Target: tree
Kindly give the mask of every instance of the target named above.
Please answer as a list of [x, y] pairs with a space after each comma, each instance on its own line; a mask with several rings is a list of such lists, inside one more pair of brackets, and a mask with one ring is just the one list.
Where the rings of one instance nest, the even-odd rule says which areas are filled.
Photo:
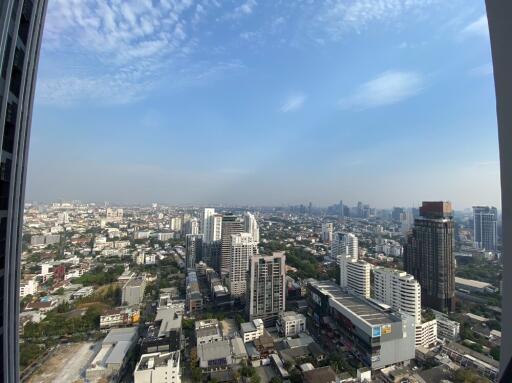
[[498, 346], [496, 346], [491, 349], [490, 354], [495, 360], [499, 361], [500, 359], [500, 347]]

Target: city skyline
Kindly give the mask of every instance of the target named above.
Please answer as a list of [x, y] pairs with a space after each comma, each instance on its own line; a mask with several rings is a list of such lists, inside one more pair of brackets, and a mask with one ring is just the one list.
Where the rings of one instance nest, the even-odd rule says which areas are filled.
[[457, 210], [482, 203], [500, 207], [496, 117], [489, 41], [483, 3], [385, 0], [378, 7], [364, 1], [326, 2], [323, 7], [304, 3], [265, 3], [252, 0], [238, 3], [154, 1], [149, 9], [144, 2], [128, 1], [116, 4], [93, 1], [51, 1], [44, 35], [34, 115], [27, 192], [27, 200], [78, 199], [127, 203], [159, 201], [173, 203], [224, 203], [262, 205], [298, 204], [307, 201], [324, 206], [339, 199], [368, 201], [373, 206], [409, 205], [424, 200], [452, 200]]

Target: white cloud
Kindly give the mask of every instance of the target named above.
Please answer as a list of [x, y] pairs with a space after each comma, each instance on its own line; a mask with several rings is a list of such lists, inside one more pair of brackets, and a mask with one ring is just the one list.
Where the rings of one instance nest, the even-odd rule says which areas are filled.
[[257, 5], [257, 4], [256, 0], [247, 0], [242, 4], [233, 9], [234, 10], [226, 14], [224, 18], [227, 19], [239, 19], [245, 16], [252, 14]]
[[280, 111], [284, 113], [295, 111], [300, 109], [303, 107], [306, 100], [306, 95], [301, 93], [302, 94], [296, 94], [289, 96], [280, 108]]
[[[55, 69], [53, 75], [42, 71], [39, 92], [42, 102], [48, 104], [63, 105], [72, 104], [79, 101], [102, 103], [128, 103], [145, 97], [148, 93], [162, 78], [162, 74], [171, 72], [171, 68], [190, 54], [196, 43], [188, 26], [198, 22], [206, 13], [206, 6], [200, 4], [194, 5], [191, 0], [125, 0], [121, 1], [95, 0], [54, 0], [49, 3], [43, 46], [45, 52], [44, 59], [52, 62], [47, 67], [63, 69], [67, 73], [60, 73]], [[61, 63], [61, 57], [70, 57], [71, 52], [73, 57], [73, 66]]]
[[388, 71], [381, 74], [376, 78], [362, 84], [358, 88], [353, 94], [340, 100], [340, 106], [344, 109], [353, 109], [360, 110], [398, 103], [419, 93], [424, 87], [424, 82], [423, 78], [420, 74], [413, 72]]
[[472, 22], [464, 28], [461, 33], [463, 37], [477, 36], [482, 37], [487, 37], [489, 34], [488, 23], [487, 16], [484, 14], [476, 20]]
[[322, 28], [324, 28], [333, 39], [339, 39], [348, 32], [356, 31], [359, 32], [365, 29], [369, 24], [377, 22], [384, 22], [396, 19], [406, 13], [415, 13], [421, 16], [421, 10], [440, 2], [440, 0], [340, 0], [327, 0], [318, 16], [317, 20]]

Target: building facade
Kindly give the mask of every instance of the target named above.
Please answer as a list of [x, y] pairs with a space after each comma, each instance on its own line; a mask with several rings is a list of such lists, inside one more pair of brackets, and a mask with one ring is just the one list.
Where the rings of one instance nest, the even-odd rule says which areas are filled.
[[327, 243], [331, 243], [333, 239], [333, 223], [326, 223], [322, 224], [322, 230], [321, 234], [322, 238], [322, 242]]
[[473, 209], [473, 221], [474, 243], [476, 248], [491, 251], [497, 251], [497, 221], [498, 215], [496, 207], [480, 206], [475, 206]]
[[221, 238], [220, 255], [220, 259], [217, 271], [222, 277], [229, 273], [230, 267], [231, 244], [232, 234], [238, 234], [243, 232], [243, 225], [239, 217], [231, 214], [222, 215]]
[[230, 257], [229, 282], [229, 290], [232, 297], [241, 299], [245, 298], [247, 287], [247, 271], [248, 273], [250, 259], [257, 254], [257, 242], [254, 241], [252, 234], [248, 233], [241, 233], [231, 235]]
[[361, 260], [353, 261], [353, 260], [346, 263], [347, 282], [346, 288], [350, 291], [359, 296], [366, 298], [370, 298], [370, 291], [371, 281], [370, 283], [371, 265], [367, 262]]
[[249, 315], [251, 320], [259, 318], [263, 320], [266, 324], [273, 325], [281, 312], [285, 310], [285, 293], [286, 285], [285, 256], [284, 252], [275, 252], [271, 256], [255, 256], [251, 258], [249, 272], [249, 285], [248, 289], [249, 301], [248, 307]]
[[186, 268], [194, 268], [196, 263], [202, 259], [203, 242], [202, 244], [203, 235], [197, 234], [186, 234]]
[[180, 366], [180, 351], [175, 351], [173, 352], [160, 352], [148, 354], [143, 354], [136, 366], [134, 373], [134, 383], [181, 383]]
[[412, 317], [380, 306], [369, 300], [355, 296], [344, 291], [333, 282], [310, 280], [307, 286], [307, 299], [313, 323], [320, 330], [328, 333], [334, 342], [340, 342], [351, 348], [355, 352], [362, 363], [374, 370], [397, 364], [406, 363], [415, 357], [414, 321]]
[[407, 239], [407, 243], [404, 254], [404, 262], [405, 270], [414, 276], [421, 286], [422, 294], [422, 303], [427, 306], [440, 311], [453, 311], [455, 306], [455, 261], [453, 252], [454, 240], [454, 232], [453, 211], [450, 202], [423, 202], [420, 212], [420, 217], [415, 219], [413, 229]]
[[0, 342], [2, 353], [0, 360], [0, 380], [12, 382], [19, 380], [18, 322], [19, 313], [20, 259], [25, 187], [32, 110], [41, 40], [47, 4], [47, 0], [2, 0], [0, 4], [0, 109], [1, 135], [0, 184], [0, 283], [2, 303], [0, 307]]
[[255, 243], [258, 244], [260, 240], [259, 227], [257, 221], [255, 217], [252, 213], [248, 212], [246, 212], [244, 216], [244, 228], [245, 232], [250, 233], [252, 236]]

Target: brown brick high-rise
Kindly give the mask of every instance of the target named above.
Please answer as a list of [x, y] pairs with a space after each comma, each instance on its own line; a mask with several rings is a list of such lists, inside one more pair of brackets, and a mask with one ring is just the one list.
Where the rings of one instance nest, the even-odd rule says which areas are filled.
[[408, 236], [404, 254], [404, 266], [406, 271], [411, 274], [419, 281], [422, 291], [422, 301], [424, 305], [443, 312], [453, 311], [455, 307], [454, 292], [455, 264], [453, 251], [454, 239], [454, 232], [453, 211], [450, 202], [423, 202], [420, 212], [420, 218], [415, 219], [413, 230]]

